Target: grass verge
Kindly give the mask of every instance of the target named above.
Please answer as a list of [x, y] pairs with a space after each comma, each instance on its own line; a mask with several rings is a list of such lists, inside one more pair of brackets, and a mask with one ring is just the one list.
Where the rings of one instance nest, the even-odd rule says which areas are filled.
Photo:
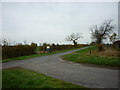
[[88, 54], [90, 50], [94, 50], [97, 48], [94, 46], [92, 46], [86, 49], [80, 50], [76, 52], [68, 54], [61, 56], [62, 59], [74, 62], [78, 63], [82, 63], [93, 64], [107, 66], [112, 66], [116, 67], [120, 66], [120, 61], [119, 60], [120, 58], [118, 57], [102, 57], [91, 55]]
[[[72, 50], [78, 49], [79, 48], [76, 48], [72, 49], [64, 50], [58, 51], [54, 51], [47, 53], [35, 54], [36, 55], [23, 56], [11, 58], [0, 60], [0, 62], [4, 62], [2, 63], [7, 62], [19, 60], [27, 59], [37, 57], [49, 55], [56, 54], [69, 51]], [[82, 48], [82, 47], [81, 46], [81, 48]]]
[[31, 72], [33, 71], [23, 69], [18, 67], [13, 67], [15, 68], [4, 69], [2, 72], [2, 82], [3, 80], [2, 85], [2, 87], [5, 88], [85, 88], [77, 85], [76, 85], [66, 82], [65, 82], [61, 80], [50, 77], [43, 74], [35, 73], [37, 72]]

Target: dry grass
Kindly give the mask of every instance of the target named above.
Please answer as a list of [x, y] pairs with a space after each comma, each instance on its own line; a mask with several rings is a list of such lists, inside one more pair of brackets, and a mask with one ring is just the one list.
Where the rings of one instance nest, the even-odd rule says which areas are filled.
[[120, 57], [120, 51], [116, 50], [112, 48], [108, 48], [103, 51], [99, 53], [99, 56], [112, 57]]
[[108, 48], [104, 48], [104, 50], [100, 51], [96, 50], [92, 50], [91, 53], [87, 53], [88, 55], [102, 57], [120, 57], [120, 51], [113, 48], [107, 47]]

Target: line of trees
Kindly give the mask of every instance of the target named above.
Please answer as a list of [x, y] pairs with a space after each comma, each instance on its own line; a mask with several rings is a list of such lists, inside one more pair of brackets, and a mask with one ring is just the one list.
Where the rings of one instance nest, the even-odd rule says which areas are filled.
[[[113, 33], [113, 29], [116, 27], [113, 25], [112, 24], [113, 20], [111, 19], [104, 21], [103, 24], [99, 25], [97, 25], [90, 27], [92, 42], [92, 43], [97, 44], [103, 44], [104, 42], [103, 41], [107, 39], [111, 40], [109, 41], [113, 43], [117, 40], [117, 35], [114, 31]], [[82, 36], [82, 34], [77, 33], [73, 33], [69, 35], [68, 35], [65, 40], [68, 41], [72, 42], [74, 45], [75, 46], [77, 46], [77, 42], [80, 38], [84, 38]]]

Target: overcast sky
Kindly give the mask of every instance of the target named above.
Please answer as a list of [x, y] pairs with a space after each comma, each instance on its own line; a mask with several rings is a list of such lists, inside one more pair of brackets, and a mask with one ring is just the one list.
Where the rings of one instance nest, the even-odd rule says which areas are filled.
[[90, 36], [91, 31], [88, 29], [92, 26], [101, 24], [104, 20], [112, 19], [114, 20], [113, 24], [116, 24], [115, 32], [117, 32], [118, 16], [118, 3], [116, 2], [84, 2], [86, 3], [80, 2], [56, 2], [58, 3], [52, 2], [44, 2], [46, 3], [40, 2], [6, 2], [2, 3], [2, 33], [3, 37], [12, 42], [14, 41], [18, 42], [22, 42], [27, 39], [27, 43], [34, 42], [38, 43], [41, 42], [53, 43], [66, 44], [70, 42], [65, 41], [65, 37], [70, 34], [72, 33], [76, 33], [77, 32], [82, 33], [83, 38], [78, 41], [80, 43], [90, 43], [91, 41], [91, 34]]

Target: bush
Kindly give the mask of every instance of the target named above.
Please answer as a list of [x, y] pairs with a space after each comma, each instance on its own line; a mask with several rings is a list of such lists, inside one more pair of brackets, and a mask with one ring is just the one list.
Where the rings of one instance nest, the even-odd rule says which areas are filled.
[[2, 49], [2, 59], [14, 57], [17, 57], [22, 56], [35, 54], [35, 49], [37, 48], [33, 45], [17, 45], [15, 46], [3, 46]]
[[120, 57], [120, 52], [117, 50], [110, 48], [108, 48], [102, 52], [100, 52], [100, 56], [113, 57]]
[[96, 49], [100, 52], [104, 50], [104, 48], [102, 44], [98, 44], [97, 46], [98, 48]]

